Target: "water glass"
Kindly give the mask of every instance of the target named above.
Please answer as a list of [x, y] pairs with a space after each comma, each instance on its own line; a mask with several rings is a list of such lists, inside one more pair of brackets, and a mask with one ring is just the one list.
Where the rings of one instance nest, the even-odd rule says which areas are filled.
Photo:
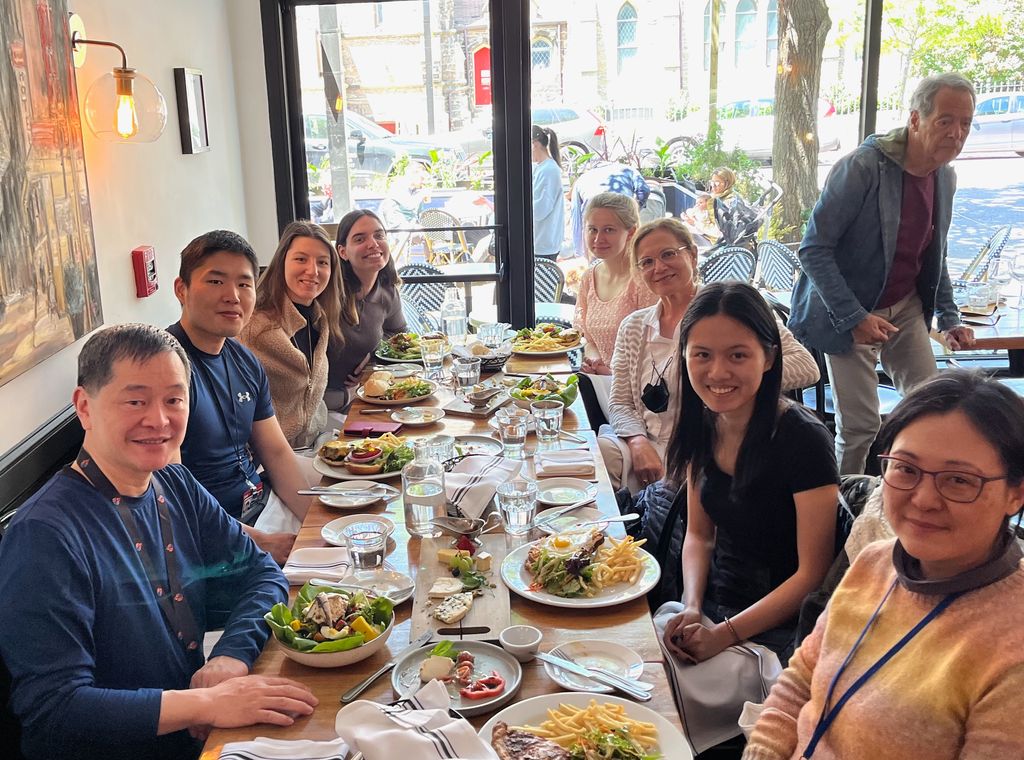
[[529, 531], [536, 512], [538, 487], [535, 481], [517, 479], [499, 485], [496, 492], [498, 505], [504, 522], [506, 533], [513, 535], [523, 535]]
[[564, 406], [563, 402], [559, 400], [541, 400], [531, 403], [531, 408], [535, 421], [537, 438], [539, 443], [545, 446], [557, 443], [561, 429]]
[[386, 548], [387, 535], [378, 523], [355, 523], [344, 528], [342, 534], [354, 569], [372, 569], [382, 566]]
[[464, 357], [454, 356], [452, 367], [460, 389], [464, 392], [468, 388], [478, 383], [480, 379], [481, 365], [481, 359], [478, 357]]
[[509, 459], [524, 459], [525, 442], [531, 417], [529, 411], [516, 407], [509, 409], [499, 409], [496, 415], [499, 435], [502, 443], [504, 456]]
[[446, 352], [446, 343], [444, 339], [438, 338], [432, 338], [428, 339], [421, 339], [420, 344], [421, 351], [424, 368], [427, 376], [433, 378], [439, 376], [443, 367], [444, 360]]
[[499, 348], [504, 341], [507, 329], [511, 326], [507, 323], [484, 323], [477, 328], [477, 333], [480, 340], [484, 345], [492, 349]]
[[1010, 268], [1010, 272], [1012, 276], [1020, 285], [1020, 291], [1018, 296], [1017, 303], [1013, 308], [1020, 310], [1024, 308], [1024, 252], [1015, 256], [1012, 260]]
[[456, 442], [453, 436], [445, 434], [437, 434], [430, 441], [430, 453], [431, 457], [442, 464], [456, 456]]
[[981, 310], [985, 309], [989, 306], [992, 287], [988, 282], [973, 282], [968, 285], [968, 306], [974, 310]]

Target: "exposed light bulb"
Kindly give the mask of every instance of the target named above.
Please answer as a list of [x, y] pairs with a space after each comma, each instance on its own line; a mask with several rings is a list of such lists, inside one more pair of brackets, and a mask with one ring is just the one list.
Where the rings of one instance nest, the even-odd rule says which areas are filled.
[[116, 108], [115, 127], [116, 132], [123, 138], [129, 138], [138, 133], [138, 121], [134, 98], [130, 95], [119, 95]]

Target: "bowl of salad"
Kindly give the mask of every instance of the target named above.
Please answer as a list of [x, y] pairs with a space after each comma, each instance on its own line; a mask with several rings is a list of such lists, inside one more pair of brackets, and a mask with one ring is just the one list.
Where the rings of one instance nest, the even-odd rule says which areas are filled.
[[575, 401], [578, 395], [578, 377], [574, 374], [570, 375], [563, 381], [549, 374], [541, 376], [524, 378], [509, 390], [509, 394], [517, 406], [529, 410], [531, 403], [541, 400], [561, 400], [567, 408]]
[[394, 623], [393, 603], [385, 596], [380, 596], [368, 589], [343, 585], [331, 586], [306, 584], [301, 588], [291, 608], [280, 602], [263, 616], [273, 632], [274, 642], [289, 659], [311, 667], [326, 668], [346, 666], [367, 658], [383, 648], [393, 629]]
[[443, 333], [437, 332], [420, 335], [413, 333], [398, 333], [387, 338], [381, 340], [376, 351], [377, 358], [386, 362], [422, 361], [421, 341], [425, 339], [436, 339], [447, 340]]

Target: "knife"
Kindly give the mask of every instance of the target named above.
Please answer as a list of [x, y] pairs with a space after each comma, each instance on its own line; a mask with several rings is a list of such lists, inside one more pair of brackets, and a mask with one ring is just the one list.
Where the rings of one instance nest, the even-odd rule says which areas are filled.
[[626, 681], [610, 678], [604, 674], [593, 670], [566, 659], [542, 652], [536, 652], [536, 658], [567, 671], [620, 691], [625, 693], [638, 701], [644, 702], [652, 699], [651, 693], [638, 688]]
[[341, 703], [348, 703], [354, 700], [377, 679], [395, 667], [396, 663], [403, 658], [409, 653], [427, 644], [431, 638], [432, 632], [428, 631], [423, 634], [414, 641], [397, 655], [361, 682], [343, 694], [340, 699]]
[[538, 528], [551, 522], [570, 512], [592, 503], [595, 501], [594, 497], [589, 497], [579, 501], [566, 507], [559, 509], [544, 516], [543, 519], [534, 521], [531, 527]]

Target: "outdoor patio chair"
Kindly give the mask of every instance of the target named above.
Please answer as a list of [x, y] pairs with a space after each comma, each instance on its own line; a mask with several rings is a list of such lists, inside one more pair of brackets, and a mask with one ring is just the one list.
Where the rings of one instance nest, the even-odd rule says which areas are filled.
[[[419, 311], [426, 315], [440, 312], [444, 298], [446, 283], [436, 282], [415, 283], [403, 282], [399, 289], [404, 303], [406, 299], [415, 304]], [[399, 277], [412, 276], [443, 275], [442, 271], [436, 267], [428, 264], [409, 264], [397, 269]]]
[[993, 262], [997, 260], [1010, 237], [1012, 228], [1008, 225], [998, 228], [981, 248], [959, 278], [955, 279], [952, 283], [954, 287], [965, 287], [972, 282], [979, 282], [985, 279]]
[[535, 258], [535, 300], [539, 302], [549, 302], [556, 303], [560, 302], [564, 287], [565, 279], [564, 274], [556, 263], [545, 259]]
[[471, 253], [463, 232], [457, 228], [461, 226], [459, 220], [452, 214], [441, 209], [423, 209], [418, 218], [418, 225], [422, 228], [428, 264], [441, 265], [471, 261]]
[[729, 281], [751, 282], [756, 264], [755, 254], [745, 248], [734, 246], [729, 246], [712, 253], [699, 267], [699, 281], [705, 284], [714, 282]]
[[771, 291], [791, 291], [801, 270], [800, 262], [796, 254], [780, 242], [772, 240], [764, 240], [757, 246], [757, 265], [754, 281], [756, 287]]
[[400, 296], [403, 314], [409, 331], [422, 335], [426, 333], [433, 332], [439, 329], [435, 321], [414, 301], [403, 292]]

